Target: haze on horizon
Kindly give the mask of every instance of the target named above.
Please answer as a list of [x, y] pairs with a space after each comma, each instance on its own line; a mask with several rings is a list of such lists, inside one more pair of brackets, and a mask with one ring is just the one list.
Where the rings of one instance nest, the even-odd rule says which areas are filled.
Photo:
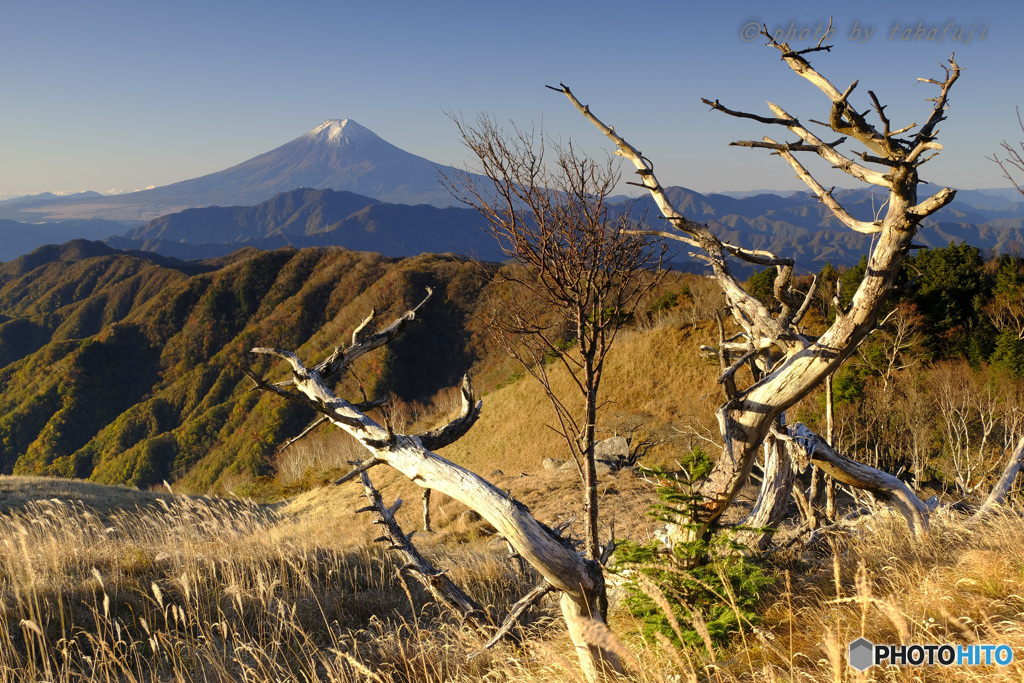
[[[481, 111], [523, 127], [537, 126], [553, 139], [572, 139], [593, 154], [607, 153], [607, 143], [561, 96], [542, 86], [564, 82], [602, 118], [655, 161], [663, 182], [704, 192], [806, 189], [783, 162], [761, 150], [730, 148], [728, 142], [784, 132], [709, 111], [699, 98], [717, 99], [730, 108], [766, 114], [769, 99], [803, 120], [827, 117], [827, 102], [810, 84], [791, 73], [749, 28], [763, 23], [786, 34], [795, 48], [809, 47], [828, 24], [830, 14], [814, 2], [796, 2], [778, 10], [751, 3], [707, 6], [664, 2], [637, 8], [619, 2], [482, 4], [463, 1], [378, 5], [308, 0], [286, 5], [259, 0], [241, 5], [187, 2], [149, 6], [117, 0], [89, 6], [64, 0], [40, 4], [16, 0], [0, 12], [0, 85], [7, 103], [0, 127], [0, 198], [44, 192], [129, 191], [161, 186], [225, 169], [297, 138], [327, 119], [353, 118], [395, 146], [440, 164], [465, 165], [467, 158], [447, 111], [471, 120]], [[1012, 65], [1024, 62], [1017, 27], [1024, 25], [1024, 7], [1006, 8], [988, 0], [965, 5], [944, 1], [905, 7], [879, 2], [855, 3], [832, 15], [834, 50], [810, 55], [812, 63], [840, 89], [859, 78], [853, 101], [863, 110], [869, 88], [884, 103], [894, 128], [925, 119], [934, 86], [915, 83], [918, 77], [938, 78], [951, 51], [964, 69], [938, 137], [945, 150], [925, 168], [925, 177], [936, 184], [969, 189], [1009, 186], [990, 157], [1002, 141], [1022, 138], [1014, 108], [1024, 102]], [[826, 185], [830, 175], [811, 165]]]

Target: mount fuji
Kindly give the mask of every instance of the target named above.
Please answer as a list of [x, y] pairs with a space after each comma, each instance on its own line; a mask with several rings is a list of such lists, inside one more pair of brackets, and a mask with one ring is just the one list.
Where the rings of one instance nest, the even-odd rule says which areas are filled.
[[456, 171], [400, 149], [351, 119], [332, 119], [324, 122], [307, 133], [277, 148], [222, 171], [156, 188], [116, 196], [52, 199], [40, 196], [39, 201], [24, 198], [8, 208], [17, 210], [17, 215], [11, 215], [0, 201], [0, 217], [18, 220], [47, 221], [90, 218], [100, 218], [125, 222], [144, 222], [160, 216], [190, 208], [213, 206], [251, 206], [267, 200], [280, 193], [300, 188], [344, 190], [390, 203], [444, 207], [458, 204], [439, 182], [441, 175], [450, 175]]

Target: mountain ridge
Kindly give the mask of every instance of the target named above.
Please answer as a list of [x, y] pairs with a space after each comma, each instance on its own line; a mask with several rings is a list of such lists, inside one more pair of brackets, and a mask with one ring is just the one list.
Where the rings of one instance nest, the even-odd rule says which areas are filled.
[[[151, 251], [186, 260], [224, 255], [243, 247], [270, 249], [286, 247], [338, 246], [399, 257], [455, 251], [492, 259], [504, 258], [483, 229], [485, 222], [473, 209], [461, 207], [440, 181], [440, 177], [459, 178], [462, 173], [401, 150], [352, 119], [328, 119], [292, 141], [222, 171], [165, 186], [117, 196], [82, 193], [73, 196], [39, 195], [0, 202], [0, 260], [9, 260], [40, 245], [74, 238], [103, 239], [116, 248]], [[810, 272], [829, 260], [838, 266], [855, 264], [871, 238], [851, 233], [809, 192], [704, 194], [679, 186], [665, 189], [679, 210], [690, 219], [705, 223], [725, 240], [799, 259], [796, 267]], [[1011, 192], [966, 191], [921, 226], [920, 241], [931, 247], [959, 239], [987, 249], [1018, 249], [1024, 242], [1024, 202], [1014, 202]], [[858, 220], [872, 220], [885, 208], [886, 197], [876, 189], [837, 189], [832, 194]], [[659, 214], [652, 200], [646, 196], [621, 203], [636, 221]]]
[[[104, 241], [113, 248], [153, 252], [184, 260], [202, 259], [226, 255], [244, 247], [267, 249], [339, 246], [359, 251], [374, 251], [390, 257], [407, 257], [422, 253], [460, 253], [488, 260], [504, 260], [481, 215], [472, 208], [395, 204], [344, 191], [302, 188], [281, 193], [264, 202], [250, 206], [194, 208], [162, 216], [125, 232], [108, 236]], [[800, 272], [816, 271], [828, 260], [836, 267], [856, 265], [870, 242], [870, 236], [849, 231], [819, 202], [806, 192], [784, 196], [765, 194], [739, 198], [718, 194], [704, 195], [682, 187], [669, 187], [665, 191], [686, 217], [707, 224], [722, 240], [795, 258]], [[992, 208], [976, 207], [957, 200], [921, 226], [917, 242], [934, 247], [961, 240], [982, 248], [1009, 251], [1024, 245], [1024, 205], [1017, 203]], [[884, 203], [880, 196], [868, 190], [837, 190], [835, 195], [855, 217], [869, 221]], [[635, 220], [649, 220], [658, 210], [647, 197], [616, 203], [614, 211], [628, 211]], [[0, 220], [0, 230], [16, 231]]]
[[282, 435], [299, 431], [310, 419], [309, 411], [250, 392], [242, 369], [250, 368], [262, 375], [283, 370], [270, 358], [249, 353], [254, 346], [268, 345], [316, 356], [344, 341], [371, 309], [384, 325], [423, 299], [426, 286], [438, 292], [429, 306], [430, 325], [415, 325], [381, 353], [353, 368], [362, 380], [341, 379], [358, 396], [360, 386], [376, 397], [392, 391], [408, 400], [422, 401], [459, 381], [474, 360], [467, 329], [483, 279], [459, 258], [429, 255], [401, 260], [338, 248], [246, 250], [204, 264], [175, 264], [157, 256], [125, 254], [97, 242], [82, 241], [40, 250], [19, 262], [0, 265], [0, 406], [0, 474], [15, 472], [87, 477], [97, 481], [150, 485], [166, 478], [185, 481], [196, 490], [207, 490], [223, 477], [264, 473]]
[[502, 259], [496, 243], [485, 231], [485, 222], [476, 210], [453, 207], [440, 208], [429, 205], [414, 206], [382, 202], [350, 192], [321, 189], [302, 188], [279, 194], [267, 201], [251, 207], [212, 207], [193, 209], [161, 217], [122, 235], [108, 238], [106, 243], [120, 249], [139, 249], [187, 259], [226, 254], [245, 246], [262, 248], [339, 246], [358, 251], [372, 251], [391, 257], [408, 257], [423, 253], [451, 252], [476, 255], [487, 260]]

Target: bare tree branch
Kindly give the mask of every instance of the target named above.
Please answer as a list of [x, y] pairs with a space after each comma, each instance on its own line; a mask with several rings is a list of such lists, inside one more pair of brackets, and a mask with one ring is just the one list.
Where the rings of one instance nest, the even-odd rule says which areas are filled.
[[511, 632], [518, 622], [524, 612], [554, 590], [554, 587], [543, 581], [513, 605], [498, 631], [485, 643], [480, 651], [470, 654], [466, 659], [471, 660], [493, 647]]
[[[750, 148], [759, 148], [790, 152], [795, 151], [805, 151], [817, 153], [821, 153], [821, 146], [809, 145], [798, 143], [778, 143], [766, 137], [764, 141], [751, 141], [747, 140], [730, 142], [730, 146], [734, 146]], [[846, 138], [841, 138], [832, 143], [826, 143], [828, 147], [833, 148], [844, 142]]]
[[[799, 123], [795, 119], [789, 118], [770, 118], [730, 109], [720, 104], [718, 100], [711, 101], [705, 98], [701, 98], [701, 101], [713, 109], [735, 117], [752, 119], [762, 123], [788, 126]], [[753, 144], [741, 146], [756, 146]], [[740, 143], [731, 143], [734, 144], [742, 144]]]
[[820, 437], [800, 422], [789, 428], [789, 432], [805, 451], [812, 462], [834, 479], [845, 484], [869, 491], [877, 497], [890, 502], [905, 517], [917, 539], [923, 539], [927, 534], [929, 526], [928, 521], [929, 509], [904, 482], [887, 473], [848, 459], [837, 452]]
[[[818, 154], [835, 167], [864, 182], [889, 189], [893, 186], [891, 181], [882, 173], [857, 163], [838, 152], [803, 126], [796, 124], [787, 128], [799, 136], [805, 143], [816, 148]], [[787, 115], [784, 109], [769, 101], [768, 106], [778, 115], [783, 116]]]
[[1024, 438], [1022, 438], [1008, 458], [1007, 463], [999, 479], [992, 489], [981, 508], [974, 515], [975, 519], [983, 518], [1003, 504], [1012, 487], [1014, 481], [1017, 475], [1024, 467]]
[[479, 417], [482, 409], [482, 401], [476, 400], [471, 385], [469, 376], [465, 374], [460, 390], [462, 407], [459, 415], [447, 424], [424, 433], [417, 435], [423, 446], [429, 450], [437, 450], [451, 444], [466, 433]]
[[320, 376], [328, 380], [338, 375], [347, 369], [356, 359], [367, 353], [388, 343], [410, 323], [415, 319], [416, 315], [433, 297], [433, 290], [427, 286], [425, 296], [420, 303], [400, 317], [395, 320], [386, 328], [361, 340], [357, 340], [359, 334], [370, 322], [374, 316], [373, 310], [352, 333], [352, 345], [346, 350], [338, 349], [329, 357], [314, 367]]
[[379, 493], [372, 482], [364, 469], [360, 474], [365, 496], [370, 504], [359, 512], [373, 512], [375, 519], [374, 523], [381, 527], [382, 536], [376, 540], [389, 543], [389, 550], [397, 551], [405, 558], [405, 565], [400, 569], [410, 571], [439, 604], [445, 605], [469, 625], [482, 633], [486, 625], [492, 622], [491, 617], [483, 607], [467, 594], [448, 577], [447, 573], [436, 569], [418, 550], [413, 544], [409, 535], [405, 534], [393, 516], [402, 503], [400, 497], [391, 508], [385, 506]]
[[357, 464], [353, 469], [334, 482], [334, 486], [344, 484], [367, 471], [373, 467], [384, 463], [384, 461], [375, 457], [371, 457]]
[[827, 206], [836, 218], [848, 227], [861, 234], [873, 234], [882, 230], [880, 221], [870, 222], [860, 221], [852, 217], [839, 202], [832, 197], [833, 188], [825, 190], [797, 159], [787, 151], [780, 150], [780, 156], [787, 161], [796, 172], [799, 178], [804, 181], [821, 202]]
[[637, 150], [591, 112], [589, 106], [582, 104], [566, 85], [562, 84], [560, 88], [548, 87], [561, 92], [567, 97], [576, 109], [617, 146], [617, 153], [633, 163], [644, 185], [665, 217], [678, 230], [689, 236], [705, 252], [731, 307], [734, 317], [750, 322], [758, 328], [757, 337], [767, 337], [786, 347], [790, 336], [769, 313], [763, 304], [745, 290], [740, 282], [731, 272], [724, 257], [728, 250], [707, 228], [688, 219], [676, 210], [654, 174], [653, 164]]
[[[1001, 146], [1007, 155], [1006, 159], [1000, 159], [997, 154], [993, 154], [989, 159], [997, 164], [1002, 171], [1005, 178], [1024, 196], [1024, 181], [1018, 181], [1011, 170], [1012, 168], [1019, 172], [1024, 173], [1024, 140], [1018, 142], [1019, 149], [1004, 140], [1001, 144]], [[1021, 115], [1019, 106], [1016, 110], [1018, 122], [1023, 134], [1024, 132], [1024, 120]]]

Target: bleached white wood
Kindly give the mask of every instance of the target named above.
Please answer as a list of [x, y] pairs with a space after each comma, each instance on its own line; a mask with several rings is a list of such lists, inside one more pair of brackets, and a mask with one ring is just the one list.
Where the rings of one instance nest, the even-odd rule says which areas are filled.
[[984, 517], [1004, 503], [1006, 497], [1010, 491], [1017, 475], [1024, 466], [1024, 438], [1022, 438], [1008, 459], [1003, 471], [982, 506], [975, 514], [975, 518]]
[[[815, 135], [782, 108], [769, 102], [776, 119], [732, 111], [716, 102], [703, 101], [725, 113], [785, 127], [800, 137], [801, 143], [788, 146], [768, 138], [765, 144], [781, 155], [842, 223], [859, 232], [876, 234], [864, 277], [846, 310], [838, 310], [835, 322], [816, 340], [808, 341], [795, 326], [792, 306], [785, 296], [792, 267], [780, 258], [775, 290], [784, 306], [777, 318], [743, 288], [726, 263], [727, 254], [758, 264], [775, 257], [725, 245], [705, 227], [686, 218], [673, 205], [656, 176], [652, 162], [583, 104], [566, 85], [551, 89], [561, 92], [575, 108], [616, 146], [616, 152], [634, 165], [641, 182], [676, 232], [673, 238], [701, 250], [726, 298], [735, 323], [744, 331], [748, 346], [737, 345], [736, 352], [751, 353], [747, 361], [755, 371], [755, 383], [740, 391], [732, 391], [717, 413], [722, 442], [722, 455], [698, 492], [705, 498], [699, 513], [703, 526], [697, 533], [705, 536], [747, 479], [759, 449], [777, 418], [836, 370], [876, 326], [881, 307], [894, 284], [921, 219], [951, 202], [955, 192], [947, 187], [920, 203], [916, 192], [921, 180], [916, 171], [925, 150], [939, 148], [933, 140], [935, 127], [944, 117], [950, 88], [959, 76], [960, 68], [952, 58], [943, 81], [931, 81], [942, 88], [926, 122], [909, 142], [894, 136], [879, 102], [870, 94], [885, 130], [880, 132], [846, 101], [858, 83], [841, 92], [811, 66], [804, 55], [768, 38], [792, 70], [818, 87], [832, 103], [828, 124], [838, 134], [856, 139], [871, 151], [861, 157], [886, 168], [882, 172], [851, 160]], [[812, 151], [855, 178], [890, 190], [884, 213], [870, 223], [854, 220], [794, 157], [792, 151]], [[911, 501], [904, 504], [916, 531], [927, 530], [926, 518]], [[687, 540], [694, 535], [692, 524], [669, 528], [669, 538]], [[872, 480], [852, 476], [846, 467], [847, 477], [873, 485]], [[723, 379], [731, 382], [736, 373], [723, 373]], [[839, 471], [838, 459], [829, 466]]]
[[[613, 652], [587, 641], [583, 630], [578, 626], [581, 618], [603, 621], [604, 579], [600, 563], [586, 559], [574, 550], [569, 542], [535, 519], [524, 505], [480, 476], [426, 448], [419, 436], [394, 434], [332, 392], [317, 369], [306, 368], [294, 353], [270, 348], [254, 348], [252, 352], [276, 355], [290, 362], [294, 378], [288, 383], [300, 393], [292, 396], [250, 374], [259, 387], [302, 401], [322, 412], [331, 423], [355, 437], [370, 453], [364, 465], [356, 468], [363, 476], [370, 467], [386, 464], [397, 470], [421, 487], [441, 492], [473, 509], [495, 528], [525, 561], [529, 562], [551, 586], [562, 592], [561, 607], [584, 672], [589, 681], [600, 681], [608, 675], [621, 673], [621, 663]], [[482, 402], [475, 401], [467, 381], [463, 386], [463, 411], [451, 424], [427, 434], [440, 443], [468, 429], [482, 408]], [[442, 595], [458, 606], [457, 594], [445, 590]]]
[[926, 537], [929, 527], [929, 508], [904, 482], [893, 475], [852, 460], [839, 453], [814, 432], [800, 422], [788, 428], [790, 435], [806, 452], [811, 462], [837, 481], [870, 492], [879, 498], [888, 502], [904, 516], [916, 538], [921, 541]]

